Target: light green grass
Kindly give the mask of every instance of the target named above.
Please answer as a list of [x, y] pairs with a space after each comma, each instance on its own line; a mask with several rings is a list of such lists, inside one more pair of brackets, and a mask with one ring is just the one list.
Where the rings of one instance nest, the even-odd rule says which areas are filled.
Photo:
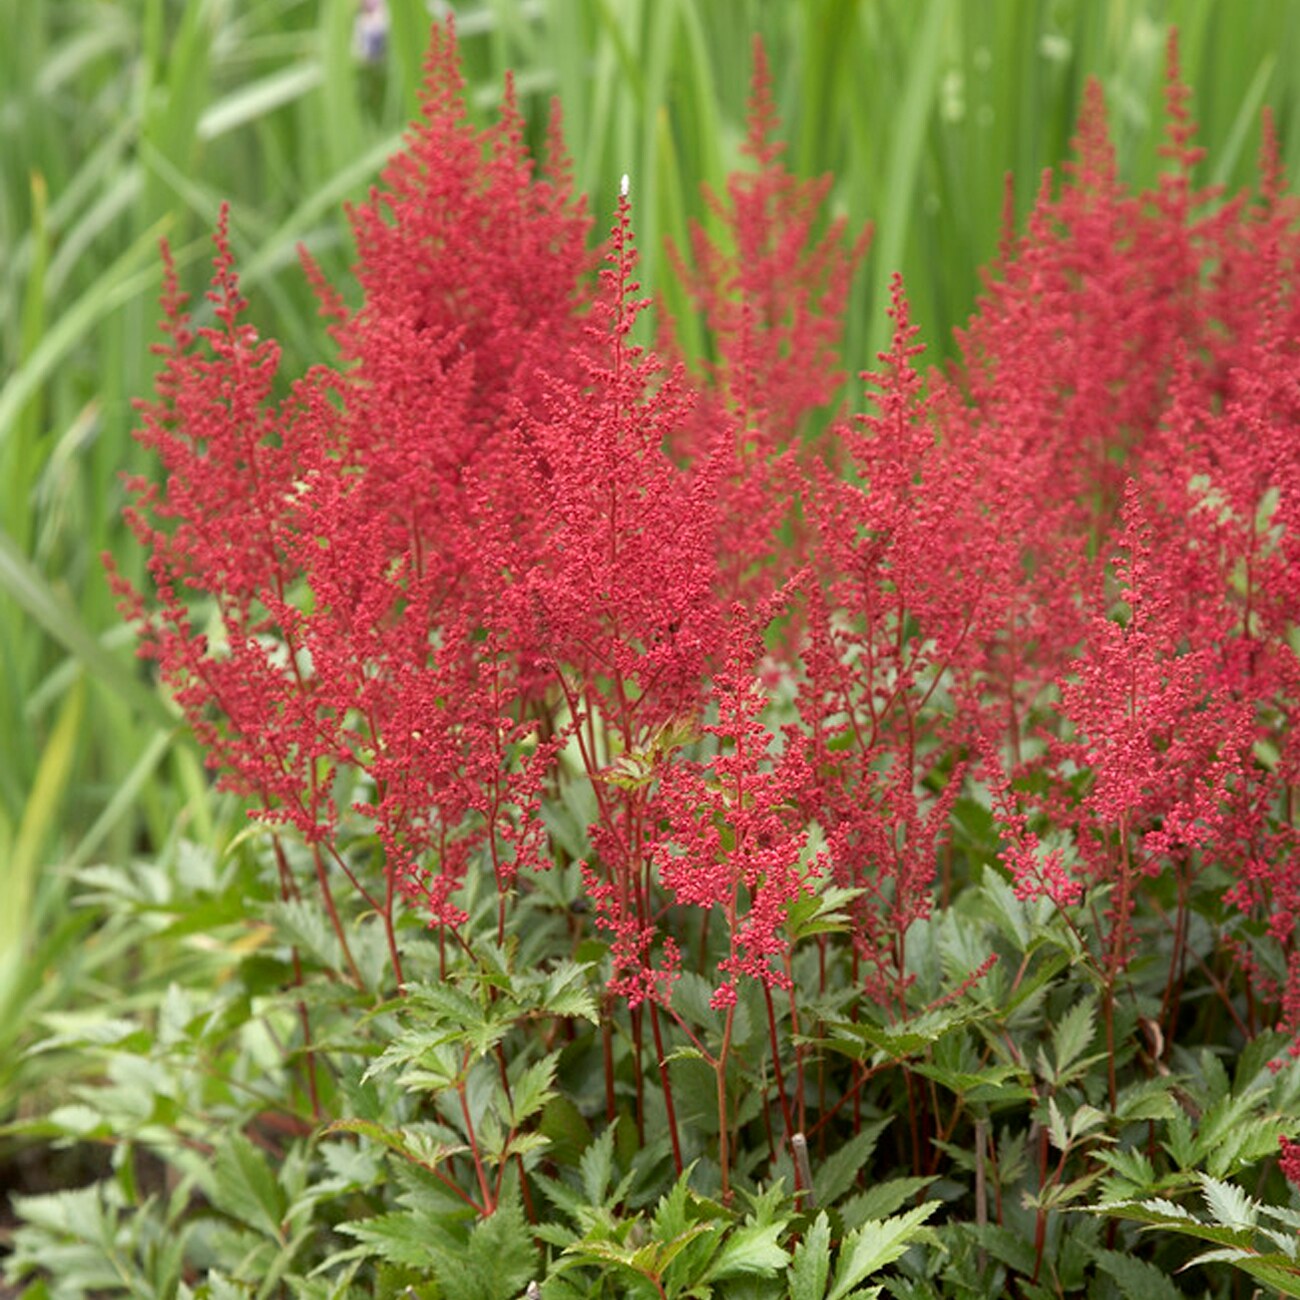
[[[384, 68], [361, 65], [352, 54], [352, 0], [278, 0], [256, 5], [217, 0], [0, 0], [0, 440], [0, 871], [8, 910], [0, 936], [6, 967], [41, 974], [66, 948], [59, 864], [121, 858], [178, 833], [213, 834], [201, 766], [133, 658], [104, 581], [100, 553], [111, 549], [129, 574], [141, 565], [120, 524], [120, 471], [143, 466], [131, 437], [131, 401], [151, 386], [160, 234], [175, 245], [187, 283], [201, 291], [210, 230], [222, 201], [232, 204], [234, 241], [259, 328], [283, 341], [289, 374], [324, 354], [324, 336], [295, 258], [300, 240], [346, 285], [350, 254], [340, 203], [363, 194], [416, 106], [428, 14], [422, 0], [391, 0], [392, 54]], [[579, 185], [588, 192], [597, 228], [607, 226], [621, 174], [630, 174], [645, 278], [682, 318], [683, 300], [664, 280], [663, 239], [685, 243], [690, 218], [701, 216], [700, 181], [720, 187], [742, 140], [752, 31], [766, 39], [794, 170], [833, 174], [832, 209], [877, 229], [846, 323], [848, 367], [862, 369], [885, 339], [885, 283], [900, 266], [932, 357], [951, 355], [951, 332], [973, 309], [980, 267], [996, 249], [1005, 173], [1014, 171], [1017, 214], [1024, 216], [1044, 169], [1065, 153], [1086, 76], [1105, 84], [1123, 175], [1141, 185], [1156, 174], [1165, 30], [1176, 22], [1209, 156], [1204, 177], [1237, 189], [1250, 180], [1261, 105], [1273, 105], [1292, 171], [1300, 154], [1300, 6], [1289, 0], [857, 0], [556, 0], [550, 5], [484, 0], [456, 6], [473, 111], [487, 119], [511, 67], [538, 137], [552, 96], [562, 105]], [[689, 317], [680, 334], [690, 349], [704, 343]], [[0, 990], [12, 1020], [15, 993]]]

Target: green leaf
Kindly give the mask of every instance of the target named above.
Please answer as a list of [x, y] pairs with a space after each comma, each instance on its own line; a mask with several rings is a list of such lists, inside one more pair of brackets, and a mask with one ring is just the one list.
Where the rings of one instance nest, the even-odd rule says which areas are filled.
[[713, 1281], [745, 1274], [770, 1275], [785, 1267], [791, 1257], [780, 1244], [780, 1238], [786, 1230], [786, 1223], [781, 1222], [769, 1224], [744, 1224], [729, 1236], [709, 1267], [704, 1280]]
[[1068, 1009], [1057, 1024], [1052, 1037], [1055, 1066], [1055, 1082], [1063, 1082], [1068, 1080], [1070, 1069], [1086, 1051], [1096, 1034], [1096, 1002], [1094, 997], [1090, 996], [1080, 1000]]
[[1182, 1293], [1172, 1284], [1164, 1271], [1154, 1265], [1131, 1254], [1111, 1250], [1097, 1249], [1093, 1253], [1098, 1266], [1116, 1282], [1125, 1300], [1180, 1300]]
[[[659, 1244], [657, 1259], [657, 1268], [661, 1277], [685, 1250], [701, 1237], [710, 1235], [717, 1236], [722, 1230], [721, 1224], [715, 1221], [697, 1223], [684, 1228], [670, 1239]], [[712, 1254], [711, 1246], [707, 1253]]]
[[1050, 1096], [1048, 1100], [1049, 1109], [1048, 1124], [1049, 1135], [1052, 1145], [1058, 1150], [1063, 1152], [1067, 1150], [1070, 1144], [1070, 1140], [1066, 1122], [1057, 1104], [1055, 1096]]
[[691, 1222], [688, 1212], [690, 1200], [689, 1181], [691, 1170], [687, 1169], [678, 1179], [671, 1190], [661, 1197], [656, 1207], [652, 1225], [655, 1237], [660, 1240], [670, 1240], [686, 1230]]
[[1121, 1090], [1117, 1099], [1116, 1116], [1124, 1123], [1168, 1119], [1177, 1112], [1177, 1104], [1171, 1088], [1179, 1081], [1167, 1076], [1157, 1076], [1149, 1079], [1141, 1079]]
[[42, 860], [52, 828], [61, 820], [61, 812], [67, 801], [71, 776], [84, 714], [85, 694], [84, 681], [79, 680], [67, 697], [44, 748], [24, 806], [18, 832], [4, 865], [5, 902], [0, 912], [0, 1011], [6, 1020], [21, 1013], [15, 1005], [16, 987], [24, 954], [27, 928], [33, 923], [32, 904]]
[[583, 1152], [592, 1140], [591, 1130], [578, 1107], [566, 1095], [560, 1094], [551, 1098], [544, 1107], [538, 1130], [550, 1140], [554, 1159], [561, 1167], [575, 1165]]
[[325, 1131], [329, 1133], [347, 1132], [370, 1138], [412, 1162], [432, 1168], [445, 1159], [467, 1151], [468, 1147], [462, 1143], [438, 1142], [423, 1131], [414, 1128], [392, 1129], [373, 1121], [358, 1119], [349, 1119], [332, 1122]]
[[1238, 1266], [1254, 1278], [1285, 1296], [1300, 1297], [1300, 1273], [1295, 1262], [1282, 1255], [1249, 1256], [1239, 1261]]
[[609, 1191], [614, 1167], [613, 1155], [616, 1124], [611, 1124], [584, 1151], [579, 1164], [583, 1188], [588, 1203], [593, 1206], [604, 1206]]
[[853, 1185], [874, 1151], [880, 1135], [891, 1121], [887, 1118], [863, 1127], [862, 1131], [844, 1143], [823, 1160], [813, 1172], [814, 1189], [818, 1206], [830, 1206], [836, 1203]]
[[235, 1132], [229, 1135], [217, 1150], [213, 1198], [218, 1207], [244, 1223], [283, 1244], [284, 1235], [282, 1226], [287, 1208], [286, 1198], [263, 1152], [241, 1133]]
[[826, 1213], [822, 1210], [795, 1251], [788, 1274], [790, 1300], [823, 1300], [830, 1269], [830, 1226]]
[[500, 1205], [492, 1215], [475, 1223], [470, 1235], [467, 1249], [440, 1252], [434, 1266], [442, 1300], [515, 1300], [534, 1277], [538, 1264], [538, 1254], [528, 1225], [517, 1203], [510, 1201]]
[[933, 1177], [913, 1176], [892, 1179], [872, 1185], [863, 1192], [852, 1197], [840, 1207], [841, 1218], [846, 1228], [860, 1227], [868, 1221], [886, 1218], [927, 1188], [934, 1181]]
[[868, 1054], [862, 1050], [862, 1045], [882, 1051], [887, 1058], [898, 1061], [906, 1060], [922, 1052], [943, 1037], [983, 1017], [984, 1013], [977, 1009], [966, 1007], [946, 1007], [930, 1011], [897, 1025], [881, 1026], [862, 1021], [837, 1020], [827, 1024], [831, 1037], [826, 1040], [828, 1045], [861, 1059]]
[[1258, 1203], [1254, 1201], [1239, 1187], [1202, 1175], [1200, 1179], [1207, 1207], [1219, 1225], [1236, 1229], [1247, 1229], [1256, 1226], [1258, 1215]]
[[[1016, 896], [1013, 887], [996, 869], [988, 868], [983, 873], [980, 885], [981, 896], [1000, 932], [1021, 953], [1028, 951], [1031, 940], [1031, 932], [1024, 902]], [[982, 807], [980, 812], [987, 817]]]
[[889, 146], [889, 161], [883, 187], [884, 209], [878, 219], [878, 246], [873, 248], [874, 278], [870, 301], [877, 305], [867, 345], [867, 355], [873, 357], [886, 348], [890, 330], [882, 311], [889, 298], [889, 278], [900, 264], [917, 199], [916, 189], [927, 128], [937, 97], [935, 93], [942, 61], [946, 27], [953, 11], [948, 0], [930, 0], [911, 32], [907, 77], [894, 115]]
[[599, 1012], [587, 982], [590, 965], [565, 960], [548, 973], [542, 997], [542, 1009], [553, 1016], [587, 1020], [594, 1024], [599, 1024]]
[[207, 140], [231, 131], [245, 123], [258, 120], [277, 107], [293, 101], [318, 85], [323, 77], [319, 61], [313, 60], [282, 68], [249, 83], [207, 107], [199, 118], [197, 132], [199, 138]]
[[414, 1214], [407, 1212], [393, 1212], [358, 1221], [346, 1221], [338, 1224], [338, 1230], [366, 1245], [378, 1257], [390, 1263], [425, 1270], [431, 1268], [439, 1257], [426, 1225]]
[[841, 1247], [833, 1285], [827, 1300], [843, 1300], [862, 1281], [873, 1273], [898, 1259], [916, 1241], [931, 1234], [923, 1226], [938, 1207], [939, 1201], [929, 1201], [898, 1216], [881, 1221], [870, 1221], [847, 1237]]
[[556, 1051], [530, 1066], [512, 1083], [510, 1095], [509, 1120], [511, 1127], [518, 1128], [524, 1124], [555, 1096], [553, 1084], [560, 1053]]
[[843, 932], [851, 926], [853, 920], [846, 908], [848, 903], [866, 891], [830, 885], [817, 894], [800, 896], [789, 904], [786, 923], [791, 940], [795, 942], [820, 934]]
[[915, 1061], [908, 1066], [913, 1072], [934, 1080], [969, 1103], [974, 1102], [1005, 1104], [1029, 1099], [1035, 1096], [1034, 1090], [1026, 1080], [1025, 1072], [1013, 1064], [990, 1065], [977, 1072], [951, 1069], [927, 1061]]

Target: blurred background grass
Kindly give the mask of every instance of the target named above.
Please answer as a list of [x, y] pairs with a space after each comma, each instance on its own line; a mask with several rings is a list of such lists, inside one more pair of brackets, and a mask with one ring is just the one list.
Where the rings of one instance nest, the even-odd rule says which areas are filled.
[[[0, 1118], [11, 1111], [36, 1067], [13, 1051], [41, 1013], [69, 1002], [121, 954], [92, 915], [68, 911], [69, 871], [93, 861], [161, 851], [181, 834], [206, 838], [218, 833], [201, 763], [138, 668], [107, 591], [99, 555], [111, 549], [131, 573], [141, 564], [121, 527], [119, 473], [142, 465], [131, 440], [132, 398], [150, 389], [162, 234], [175, 245], [188, 286], [201, 291], [218, 205], [231, 202], [235, 245], [259, 329], [282, 340], [288, 374], [325, 355], [325, 341], [294, 252], [300, 240], [346, 285], [351, 253], [341, 202], [363, 195], [415, 108], [431, 11], [425, 0], [388, 0], [388, 56], [368, 63], [354, 49], [357, 0], [120, 0], [0, 0], [0, 635]], [[932, 359], [950, 355], [952, 330], [971, 312], [982, 266], [996, 250], [1006, 173], [1013, 172], [1017, 215], [1026, 213], [1043, 169], [1065, 156], [1086, 77], [1102, 79], [1123, 176], [1143, 186], [1158, 170], [1165, 35], [1176, 24], [1207, 155], [1202, 178], [1236, 189], [1251, 182], [1261, 107], [1272, 105], [1292, 171], [1300, 148], [1300, 4], [1280, 0], [477, 0], [454, 5], [474, 114], [489, 119], [507, 69], [515, 69], [526, 115], [539, 133], [552, 96], [561, 102], [579, 187], [590, 194], [598, 231], [607, 225], [620, 175], [631, 174], [645, 281], [685, 317], [662, 274], [664, 237], [683, 242], [690, 217], [702, 215], [699, 182], [720, 186], [739, 154], [750, 71], [750, 33], [765, 37], [794, 171], [833, 174], [832, 209], [877, 230], [846, 324], [850, 368], [862, 369], [883, 339], [886, 279], [900, 266]], [[697, 326], [683, 318], [683, 343], [702, 347]]]

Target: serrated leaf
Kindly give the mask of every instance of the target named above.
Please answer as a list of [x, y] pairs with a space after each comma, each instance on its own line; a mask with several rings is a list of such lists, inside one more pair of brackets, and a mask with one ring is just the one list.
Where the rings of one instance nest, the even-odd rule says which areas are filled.
[[1242, 1261], [1257, 1258], [1256, 1253], [1252, 1250], [1236, 1247], [1224, 1247], [1205, 1251], [1198, 1254], [1181, 1267], [1179, 1271], [1184, 1271], [1189, 1268], [1208, 1262], [1219, 1262], [1238, 1263]]
[[346, 1221], [338, 1224], [338, 1230], [366, 1245], [373, 1254], [389, 1263], [425, 1270], [429, 1269], [437, 1259], [438, 1252], [434, 1246], [427, 1226], [420, 1218], [410, 1212], [394, 1212], [358, 1221]]
[[1168, 1119], [1177, 1112], [1177, 1104], [1172, 1093], [1172, 1086], [1176, 1081], [1166, 1076], [1158, 1076], [1151, 1079], [1145, 1079], [1122, 1090], [1117, 1098], [1116, 1115], [1124, 1123]]
[[862, 1131], [835, 1150], [812, 1171], [817, 1204], [824, 1206], [833, 1205], [852, 1187], [858, 1175], [873, 1153], [879, 1137], [890, 1121], [886, 1119], [863, 1127]]
[[611, 1125], [587, 1146], [579, 1162], [579, 1169], [587, 1203], [593, 1206], [604, 1206], [613, 1173], [613, 1161], [615, 1125]]
[[926, 1061], [914, 1061], [909, 1068], [914, 1072], [931, 1079], [969, 1102], [1005, 1103], [1028, 1100], [1036, 1095], [1034, 1089], [1022, 1081], [1024, 1073], [1014, 1065], [991, 1065], [978, 1072], [954, 1070]]
[[591, 1130], [578, 1107], [561, 1093], [551, 1098], [544, 1107], [538, 1129], [550, 1140], [555, 1161], [562, 1167], [575, 1165], [580, 1156], [592, 1139]]
[[938, 1201], [929, 1201], [898, 1216], [881, 1221], [870, 1221], [846, 1237], [841, 1247], [833, 1286], [826, 1300], [844, 1300], [857, 1285], [873, 1273], [898, 1259], [913, 1243], [929, 1231], [922, 1226], [938, 1207]]
[[862, 895], [866, 891], [831, 885], [818, 894], [802, 896], [790, 903], [787, 910], [787, 930], [793, 943], [821, 934], [842, 932], [852, 924], [851, 914], [843, 909], [856, 897]]
[[977, 1226], [972, 1235], [981, 1248], [987, 1250], [992, 1257], [1026, 1278], [1031, 1277], [1035, 1264], [1035, 1254], [1032, 1239], [995, 1224]]
[[1199, 1162], [1195, 1138], [1191, 1124], [1185, 1112], [1179, 1110], [1168, 1119], [1165, 1129], [1165, 1137], [1162, 1144], [1182, 1170], [1193, 1169]]
[[1107, 1122], [1107, 1116], [1095, 1107], [1086, 1102], [1081, 1104], [1071, 1117], [1069, 1129], [1071, 1141], [1074, 1142]]
[[1087, 997], [1071, 1006], [1061, 1018], [1053, 1032], [1052, 1039], [1055, 1062], [1055, 1081], [1065, 1081], [1070, 1073], [1070, 1069], [1086, 1051], [1095, 1036], [1096, 1030], [1096, 1005], [1094, 997]]
[[934, 1177], [915, 1176], [891, 1179], [872, 1185], [865, 1191], [852, 1197], [840, 1207], [840, 1215], [846, 1229], [859, 1228], [869, 1220], [885, 1219], [926, 1189], [934, 1181]]
[[721, 1226], [717, 1221], [692, 1224], [659, 1246], [658, 1267], [661, 1277], [683, 1251], [701, 1237], [720, 1234]]
[[1241, 1248], [1222, 1248], [1201, 1253], [1184, 1265], [1181, 1271], [1206, 1263], [1220, 1262], [1231, 1264], [1284, 1296], [1300, 1297], [1300, 1269], [1286, 1256], [1277, 1254], [1261, 1255], [1253, 1250]]
[[469, 1150], [465, 1144], [456, 1142], [440, 1142], [423, 1131], [390, 1129], [371, 1120], [348, 1119], [332, 1122], [325, 1131], [329, 1133], [348, 1132], [369, 1138], [411, 1161], [433, 1168], [443, 1160]]
[[665, 1065], [676, 1061], [690, 1060], [703, 1061], [708, 1060], [699, 1049], [688, 1046], [683, 1046], [675, 1049], [662, 1058]]
[[470, 1234], [467, 1249], [440, 1252], [433, 1268], [438, 1282], [440, 1300], [513, 1300], [522, 1293], [536, 1272], [539, 1257], [527, 1223], [517, 1203], [507, 1202], [500, 1205], [492, 1215], [476, 1222]]
[[509, 1109], [509, 1123], [512, 1128], [519, 1128], [541, 1109], [555, 1094], [552, 1086], [560, 1054], [555, 1052], [525, 1069], [511, 1085]]
[[1203, 1175], [1200, 1179], [1206, 1204], [1216, 1223], [1222, 1226], [1237, 1229], [1253, 1228], [1257, 1222], [1258, 1204], [1237, 1186]]
[[779, 1239], [786, 1229], [785, 1222], [768, 1224], [744, 1224], [728, 1237], [708, 1268], [704, 1281], [714, 1281], [745, 1274], [771, 1275], [786, 1266], [790, 1258], [789, 1253], [779, 1244]]
[[1050, 1096], [1048, 1100], [1049, 1112], [1048, 1130], [1052, 1145], [1058, 1150], [1065, 1152], [1069, 1146], [1069, 1135], [1065, 1120], [1057, 1104], [1055, 1096]]
[[1240, 1261], [1239, 1266], [1252, 1277], [1285, 1296], [1300, 1297], [1300, 1274], [1293, 1263], [1281, 1255], [1258, 1256]]
[[548, 973], [542, 997], [542, 1009], [553, 1016], [575, 1019], [585, 1019], [594, 1024], [599, 1023], [599, 1014], [595, 1000], [586, 984], [589, 965], [566, 960]]
[[695, 971], [683, 970], [672, 988], [672, 1009], [690, 1024], [714, 1028], [718, 1022], [718, 1015], [709, 1004], [715, 987]]
[[535, 1152], [549, 1149], [550, 1141], [543, 1133], [530, 1131], [516, 1134], [508, 1138], [500, 1148], [499, 1154], [494, 1150], [492, 1154], [494, 1160], [502, 1161], [519, 1156], [525, 1156]]
[[686, 1170], [669, 1192], [661, 1197], [656, 1207], [652, 1224], [655, 1237], [660, 1240], [670, 1240], [687, 1230], [690, 1225], [687, 1209], [690, 1195], [689, 1182], [690, 1171]]
[[1097, 1249], [1093, 1252], [1098, 1266], [1114, 1280], [1125, 1300], [1181, 1300], [1182, 1293], [1170, 1282], [1165, 1272], [1154, 1265], [1130, 1254], [1111, 1250]]
[[286, 1209], [286, 1198], [264, 1154], [243, 1134], [237, 1132], [230, 1134], [217, 1150], [212, 1196], [216, 1205], [234, 1218], [283, 1244], [284, 1238], [282, 1227]]
[[[859, 1046], [865, 1044], [884, 1053], [889, 1059], [902, 1061], [922, 1052], [944, 1036], [981, 1018], [983, 1014], [976, 1008], [945, 1008], [927, 1012], [899, 1025], [881, 1026], [862, 1021], [832, 1021], [827, 1025], [831, 1037], [825, 1040], [827, 1044], [845, 1052], [850, 1045]], [[864, 1053], [849, 1050], [849, 1054], [861, 1057]]]
[[987, 901], [994, 920], [1004, 937], [1015, 946], [1016, 951], [1025, 952], [1029, 947], [1031, 935], [1024, 902], [1016, 897], [1013, 887], [995, 870], [985, 870], [981, 882], [981, 892]]
[[823, 1300], [830, 1271], [830, 1226], [826, 1213], [821, 1211], [795, 1252], [788, 1272], [789, 1300]]

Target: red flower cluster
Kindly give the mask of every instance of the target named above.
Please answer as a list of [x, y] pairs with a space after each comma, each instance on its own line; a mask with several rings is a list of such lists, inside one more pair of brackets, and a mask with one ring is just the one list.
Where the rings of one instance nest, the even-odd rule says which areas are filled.
[[1300, 1189], [1300, 1144], [1285, 1137], [1279, 1137], [1280, 1152], [1279, 1159], [1279, 1166], [1286, 1179]]
[[[698, 231], [678, 269], [714, 334], [717, 362], [692, 375], [647, 351], [626, 196], [593, 287], [583, 206], [573, 198], [557, 127], [544, 172], [528, 159], [513, 98], [488, 132], [466, 123], [451, 34], [435, 33], [423, 116], [371, 199], [353, 213], [363, 305], [347, 309], [312, 270], [342, 356], [271, 400], [279, 353], [245, 322], [223, 222], [210, 298], [214, 323], [195, 329], [169, 267], [163, 372], [139, 436], [162, 460], [163, 485], [136, 482], [132, 522], [150, 553], [151, 594], [118, 589], [222, 780], [311, 845], [322, 889], [344, 872], [385, 917], [397, 965], [396, 902], [403, 896], [437, 925], [458, 926], [466, 873], [492, 871], [504, 913], [519, 873], [554, 861], [540, 809], [576, 781], [590, 785], [588, 887], [612, 943], [612, 990], [634, 1002], [664, 1003], [681, 960], [682, 917], [695, 907], [725, 914], [728, 942], [713, 1000], [727, 1006], [741, 977], [786, 984], [788, 908], [821, 873], [853, 891], [857, 957], [868, 987], [897, 1007], [908, 982], [907, 929], [929, 912], [954, 800], [967, 788], [989, 796], [1018, 892], [1069, 906], [1098, 885], [1110, 891], [1104, 966], [1114, 981], [1128, 961], [1134, 897], [1155, 876], [1178, 882], [1176, 985], [1187, 946], [1186, 896], [1199, 875], [1221, 875], [1242, 935], [1263, 928], [1264, 946], [1239, 944], [1240, 966], [1300, 1034], [1299, 881], [1291, 792], [1300, 777], [1296, 632], [1300, 602], [1300, 322], [1295, 215], [1266, 125], [1259, 198], [1225, 201], [1193, 188], [1194, 132], [1171, 56], [1167, 171], [1155, 192], [1132, 196], [1118, 180], [1099, 89], [1089, 89], [1074, 162], [1057, 193], [1049, 176], [1023, 236], [1009, 231], [953, 376], [924, 381], [901, 280], [892, 287], [893, 334], [868, 415], [837, 419], [838, 319], [864, 246], [835, 223], [817, 238], [826, 182], [800, 182], [782, 168], [766, 66], [758, 50], [745, 171], [710, 201], [727, 234], [717, 242]], [[387, 864], [381, 889], [342, 840], [358, 816]], [[809, 859], [814, 825], [827, 848]]]

